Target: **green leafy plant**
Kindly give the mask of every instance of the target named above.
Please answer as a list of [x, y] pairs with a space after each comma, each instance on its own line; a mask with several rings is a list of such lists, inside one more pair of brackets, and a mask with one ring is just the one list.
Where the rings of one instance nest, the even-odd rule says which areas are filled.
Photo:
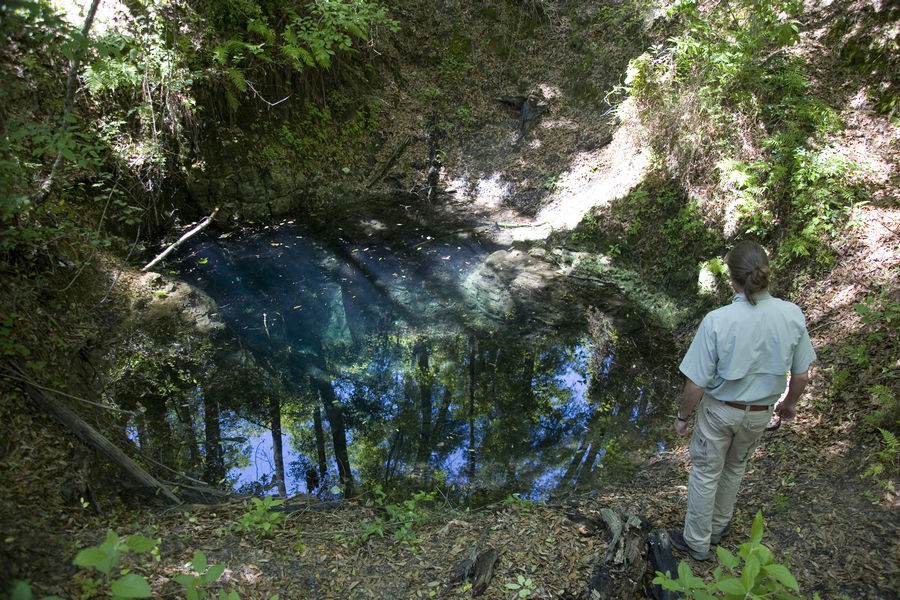
[[870, 359], [868, 355], [867, 345], [863, 343], [856, 345], [848, 345], [846, 349], [849, 356], [858, 366], [869, 366], [871, 363]]
[[898, 460], [900, 456], [900, 442], [895, 434], [883, 428], [879, 428], [881, 449], [876, 451], [868, 460], [868, 467], [862, 475], [863, 478], [871, 477], [879, 482], [883, 489], [894, 494], [895, 490], [894, 482], [886, 476], [897, 470]]
[[[664, 284], [690, 281], [691, 286], [695, 285], [696, 273], [690, 265], [696, 265], [720, 250], [721, 242], [704, 219], [703, 212], [696, 199], [683, 192], [674, 181], [656, 178], [647, 180], [642, 188], [637, 188], [611, 206], [613, 218], [599, 227], [600, 235], [610, 235], [617, 249], [616, 254], [641, 265], [640, 269], [650, 280]], [[659, 243], [665, 243], [669, 250], [665, 253], [658, 253]]]
[[389, 518], [385, 519], [377, 516], [373, 522], [362, 522], [363, 532], [356, 538], [356, 542], [364, 542], [374, 536], [383, 537], [386, 532], [393, 531], [393, 538], [398, 541], [415, 549], [415, 545], [421, 541], [415, 533], [415, 528], [425, 520], [426, 514], [423, 505], [434, 501], [437, 492], [417, 492], [403, 502], [385, 504], [386, 495], [379, 483], [373, 491], [375, 505], [383, 507]]
[[507, 589], [516, 591], [516, 597], [521, 598], [525, 598], [531, 595], [535, 590], [535, 585], [532, 579], [519, 574], [518, 573], [516, 582], [509, 582], [505, 584], [505, 588]]
[[361, 524], [363, 531], [359, 537], [360, 541], [366, 542], [370, 538], [376, 536], [384, 538], [384, 520], [380, 517], [376, 517], [374, 522], [362, 522]]
[[135, 573], [130, 573], [123, 569], [120, 577], [115, 578], [115, 570], [122, 555], [127, 552], [150, 552], [158, 545], [159, 541], [138, 535], [132, 535], [123, 541], [113, 530], [108, 530], [106, 539], [102, 544], [85, 548], [78, 552], [73, 562], [77, 566], [93, 568], [103, 574], [106, 583], [108, 584], [114, 600], [128, 598], [146, 598], [151, 597], [152, 593], [146, 578]]
[[626, 84], [631, 99], [648, 116], [652, 145], [659, 154], [662, 168], [678, 179], [696, 180], [705, 178], [733, 197], [730, 216], [742, 233], [781, 240], [774, 261], [779, 266], [802, 258], [805, 264], [831, 264], [834, 255], [829, 244], [839, 226], [845, 222], [853, 205], [866, 200], [856, 165], [839, 148], [828, 145], [828, 135], [840, 126], [836, 112], [807, 93], [809, 85], [802, 59], [789, 50], [799, 39], [798, 19], [803, 3], [796, 0], [726, 0], [713, 6], [692, 0], [678, 0], [670, 11], [680, 19], [683, 32], [630, 62]]
[[501, 503], [502, 505], [507, 506], [515, 506], [521, 508], [531, 508], [534, 506], [535, 502], [531, 500], [521, 498], [520, 493], [510, 493]]
[[[29, 580], [14, 580], [8, 592], [4, 593], [0, 592], [0, 600], [32, 600], [33, 596]], [[58, 596], [53, 595], [51, 596], [43, 596], [40, 600], [64, 600]]]
[[883, 295], [876, 298], [866, 298], [863, 302], [854, 304], [853, 308], [856, 313], [860, 315], [862, 323], [876, 328], [895, 325], [900, 319], [900, 302], [892, 302], [886, 299]]
[[714, 598], [724, 598], [728, 600], [736, 600], [748, 598], [759, 599], [801, 600], [798, 583], [786, 564], [777, 563], [772, 552], [762, 542], [764, 521], [761, 511], [758, 511], [752, 525], [750, 541], [740, 545], [737, 557], [723, 546], [717, 546], [717, 556], [721, 565], [714, 570], [711, 582], [695, 576], [686, 562], [682, 561], [678, 567], [677, 579], [669, 573], [658, 572], [652, 582], [666, 590], [680, 592], [688, 599], [706, 600]]
[[873, 403], [875, 408], [868, 414], [864, 416], [864, 420], [867, 424], [876, 429], [883, 428], [900, 432], [900, 403], [890, 388], [885, 385], [879, 384], [868, 388], [868, 391], [872, 396]]
[[[827, 401], [833, 403], [839, 399], [842, 392], [847, 388], [850, 377], [850, 370], [846, 368], [843, 368], [836, 371], [831, 366], [832, 379]], [[819, 401], [822, 405], [827, 403]]]
[[266, 537], [273, 534], [277, 528], [283, 521], [286, 514], [282, 512], [272, 511], [272, 508], [282, 505], [283, 501], [267, 495], [264, 499], [254, 498], [250, 498], [254, 506], [240, 517], [237, 530], [253, 533], [262, 537]]
[[414, 494], [408, 499], [399, 504], [389, 504], [384, 507], [390, 517], [390, 522], [394, 528], [394, 539], [412, 547], [417, 543], [421, 541], [415, 533], [415, 528], [424, 518], [421, 508], [422, 503], [434, 501], [435, 492], [419, 492]]
[[398, 23], [389, 17], [386, 8], [379, 3], [366, 0], [354, 0], [343, 2], [311, 2], [283, 7], [279, 4], [250, 1], [235, 3], [220, 3], [206, 15], [215, 31], [228, 39], [216, 39], [210, 44], [214, 61], [221, 70], [219, 74], [227, 85], [228, 103], [235, 109], [239, 104], [238, 95], [248, 92], [248, 75], [261, 65], [276, 63], [301, 73], [308, 69], [329, 69], [335, 58], [353, 51], [355, 42], [367, 42], [376, 28], [384, 25], [393, 32], [399, 29]]
[[774, 497], [775, 505], [774, 509], [776, 513], [780, 513], [785, 511], [789, 508], [790, 502], [788, 496], [784, 494], [776, 493]]
[[[224, 572], [226, 567], [222, 564], [207, 566], [207, 559], [204, 553], [198, 550], [194, 554], [190, 566], [196, 575], [186, 573], [174, 577], [175, 581], [185, 587], [186, 600], [199, 600], [206, 597], [208, 587], [217, 580]], [[226, 598], [236, 594], [233, 590]]]

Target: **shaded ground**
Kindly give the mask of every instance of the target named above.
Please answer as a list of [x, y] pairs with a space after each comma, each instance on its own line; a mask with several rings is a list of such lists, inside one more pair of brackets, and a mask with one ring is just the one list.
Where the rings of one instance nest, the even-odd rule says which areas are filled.
[[[515, 593], [504, 586], [522, 575], [533, 580], [533, 598], [578, 598], [584, 593], [594, 565], [604, 557], [609, 534], [600, 524], [599, 509], [612, 506], [628, 509], [663, 527], [677, 527], [683, 518], [689, 465], [684, 447], [653, 457], [627, 486], [532, 507], [515, 505], [487, 507], [476, 511], [452, 510], [438, 502], [418, 509], [421, 521], [414, 530], [418, 540], [408, 544], [393, 539], [396, 528], [385, 526], [385, 536], [362, 541], [363, 525], [388, 516], [378, 505], [366, 506], [364, 499], [341, 508], [292, 512], [274, 536], [266, 539], [236, 529], [238, 521], [252, 507], [247, 499], [216, 506], [186, 505], [167, 510], [99, 498], [103, 514], [96, 518], [80, 507], [63, 507], [57, 500], [57, 482], [70, 452], [52, 426], [37, 418], [28, 424], [43, 435], [25, 444], [23, 438], [4, 463], [3, 513], [20, 517], [6, 527], [2, 558], [17, 569], [19, 577], [32, 576], [36, 591], [58, 594], [65, 598], [99, 597], [81, 594], [84, 578], [68, 563], [81, 546], [100, 543], [108, 526], [123, 535], [133, 533], [162, 537], [159, 564], [145, 556], [127, 559], [124, 564], [149, 577], [157, 597], [182, 597], [184, 591], [168, 579], [183, 571], [197, 549], [203, 551], [211, 562], [228, 566], [218, 586], [234, 587], [243, 598], [268, 598], [276, 592], [283, 598], [468, 598], [472, 593], [462, 584], [450, 584], [454, 566], [476, 548], [494, 547], [500, 552], [493, 581], [483, 598], [511, 598]], [[806, 597], [817, 591], [823, 598], [895, 598], [897, 593], [898, 531], [900, 520], [896, 505], [865, 499], [874, 486], [857, 475], [865, 449], [852, 431], [849, 421], [808, 412], [805, 417], [768, 435], [754, 458], [739, 497], [736, 526], [724, 545], [733, 551], [749, 537], [749, 526], [757, 509], [767, 517], [764, 541], [782, 562], [788, 559]], [[9, 473], [10, 458], [32, 461], [41, 458], [34, 471]], [[696, 574], [709, 575], [714, 565], [690, 562]], [[10, 491], [18, 506], [11, 506]]]
[[[379, 510], [354, 503], [344, 508], [293, 513], [270, 540], [232, 530], [249, 506], [249, 500], [214, 507], [186, 506], [166, 511], [145, 500], [100, 496], [88, 508], [64, 503], [59, 494], [70, 479], [87, 476], [83, 451], [52, 423], [23, 404], [0, 406], [0, 417], [7, 427], [0, 442], [0, 512], [5, 520], [0, 555], [5, 577], [32, 578], [36, 592], [72, 598], [99, 597], [84, 591], [87, 583], [70, 562], [80, 546], [100, 543], [107, 529], [163, 537], [159, 563], [141, 559], [130, 563], [136, 571], [149, 575], [158, 597], [182, 597], [168, 577], [183, 569], [196, 549], [229, 567], [219, 585], [234, 586], [244, 598], [370, 598], [471, 597], [461, 584], [448, 585], [453, 565], [466, 556], [476, 542], [500, 551], [493, 582], [482, 598], [512, 598], [517, 592], [503, 587], [523, 575], [533, 581], [532, 598], [578, 597], [586, 590], [591, 570], [605, 552], [608, 533], [568, 517], [573, 511], [590, 516], [608, 505], [629, 509], [664, 527], [677, 527], [683, 519], [688, 468], [686, 440], [648, 461], [628, 485], [532, 508], [513, 505], [470, 511], [425, 510], [412, 545], [395, 542], [390, 531], [357, 544], [365, 522], [374, 523]], [[766, 519], [765, 543], [792, 568], [806, 597], [894, 599], [900, 594], [900, 501], [890, 486], [898, 481], [861, 476], [881, 446], [876, 432], [863, 418], [876, 408], [873, 385], [886, 385], [897, 397], [898, 353], [896, 327], [881, 329], [882, 339], [870, 340], [853, 305], [874, 298], [900, 302], [898, 127], [873, 109], [859, 90], [845, 89], [833, 99], [848, 126], [838, 141], [865, 165], [874, 202], [854, 212], [855, 226], [843, 241], [834, 267], [818, 281], [798, 281], [788, 294], [804, 308], [819, 356], [799, 419], [768, 435], [754, 458], [741, 491], [735, 529], [725, 544], [732, 549], [747, 539], [754, 514], [761, 509]], [[533, 219], [505, 206], [456, 200], [455, 207], [494, 222], [484, 227], [505, 242], [541, 234], [553, 217], [571, 227], [590, 205], [626, 190], [645, 164], [627, 130], [620, 130], [610, 147], [587, 150], [565, 164], [573, 166], [558, 181], [558, 198]], [[530, 132], [556, 126], [566, 137], [549, 144], [554, 151], [579, 147], [579, 128], [555, 110]], [[555, 171], [552, 159], [526, 182], [535, 146], [526, 144], [521, 163], [521, 190], [541, 190]], [[807, 47], [822, 71], [818, 88], [833, 91], [824, 42], [812, 36]], [[476, 90], [493, 112], [506, 110], [492, 101], [499, 89]], [[507, 115], [510, 128], [499, 139], [513, 148], [514, 116]], [[709, 574], [714, 566], [691, 563], [697, 573]], [[524, 74], [523, 88], [541, 77]]]
[[[243, 598], [353, 598], [471, 597], [464, 584], [448, 585], [454, 566], [478, 544], [500, 551], [493, 582], [482, 598], [512, 598], [516, 592], [504, 586], [522, 576], [533, 580], [533, 598], [572, 598], [584, 594], [594, 565], [605, 555], [608, 531], [570, 516], [577, 513], [595, 521], [601, 507], [627, 508], [662, 527], [677, 528], [683, 519], [689, 466], [685, 439], [670, 440], [672, 450], [651, 458], [627, 485], [531, 508], [513, 505], [466, 511], [436, 503], [416, 509], [423, 520], [413, 529], [419, 541], [404, 543], [393, 538], [396, 528], [384, 527], [385, 536], [361, 541], [365, 526], [387, 517], [381, 508], [354, 502], [343, 508], [294, 512], [269, 540], [234, 529], [250, 505], [248, 499], [219, 506], [185, 506], [165, 510], [139, 498], [98, 496], [88, 508], [64, 503], [60, 495], [70, 480], [89, 474], [84, 451], [53, 424], [24, 406], [4, 406], [0, 418], [10, 426], [2, 445], [0, 512], [7, 516], [0, 556], [9, 577], [32, 578], [36, 591], [71, 598], [99, 597], [83, 591], [88, 573], [70, 565], [79, 547], [100, 543], [107, 529], [162, 537], [159, 562], [129, 559], [127, 564], [150, 578], [158, 597], [183, 597], [169, 578], [186, 569], [195, 549], [228, 568], [217, 586], [234, 587]], [[725, 543], [733, 552], [747, 538], [755, 511], [762, 510], [767, 523], [764, 541], [781, 561], [788, 560], [805, 597], [894, 599], [900, 591], [900, 503], [888, 475], [879, 479], [861, 477], [881, 443], [864, 418], [877, 407], [871, 387], [879, 382], [896, 392], [897, 329], [882, 329], [880, 341], [870, 338], [852, 305], [868, 298], [884, 296], [897, 301], [899, 211], [896, 206], [869, 205], [858, 214], [859, 225], [843, 240], [842, 253], [829, 273], [818, 283], [799, 282], [796, 300], [804, 308], [819, 357], [799, 419], [767, 435], [753, 459], [739, 497], [735, 529]], [[715, 565], [689, 562], [697, 574], [710, 575]], [[846, 348], [867, 344], [867, 363]]]

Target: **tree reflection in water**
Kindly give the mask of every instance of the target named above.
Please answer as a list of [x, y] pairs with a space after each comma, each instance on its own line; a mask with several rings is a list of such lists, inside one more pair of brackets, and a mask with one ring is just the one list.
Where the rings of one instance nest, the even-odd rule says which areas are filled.
[[260, 468], [266, 480], [247, 489], [261, 493], [264, 482], [283, 494], [305, 490], [330, 495], [336, 484], [346, 496], [379, 484], [398, 498], [416, 490], [439, 488], [456, 499], [476, 503], [504, 498], [511, 493], [536, 498], [599, 486], [609, 479], [622, 476], [661, 443], [657, 423], [671, 411], [677, 395], [668, 376], [675, 371], [658, 344], [617, 332], [600, 312], [581, 311], [580, 322], [548, 325], [510, 313], [499, 322], [478, 309], [457, 284], [496, 247], [468, 238], [446, 238], [417, 229], [403, 241], [372, 238], [372, 234], [313, 235], [294, 224], [286, 224], [242, 236], [216, 238], [215, 232], [191, 242], [176, 267], [178, 274], [213, 297], [230, 332], [205, 357], [204, 375], [193, 378], [193, 391], [167, 403], [172, 416], [175, 408], [198, 415], [190, 448], [174, 440], [170, 452], [202, 455], [203, 460], [182, 461], [188, 474], [215, 482], [248, 466], [253, 442], [265, 430], [284, 433], [286, 448], [273, 447], [270, 467]]

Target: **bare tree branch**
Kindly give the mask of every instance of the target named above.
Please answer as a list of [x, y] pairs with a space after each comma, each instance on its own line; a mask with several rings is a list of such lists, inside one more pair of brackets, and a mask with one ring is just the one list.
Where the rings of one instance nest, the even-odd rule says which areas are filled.
[[218, 206], [209, 216], [203, 219], [200, 224], [185, 234], [178, 240], [166, 248], [166, 249], [150, 262], [142, 268], [142, 271], [147, 271], [161, 261], [177, 247], [185, 241], [209, 225], [213, 220], [219, 210]]

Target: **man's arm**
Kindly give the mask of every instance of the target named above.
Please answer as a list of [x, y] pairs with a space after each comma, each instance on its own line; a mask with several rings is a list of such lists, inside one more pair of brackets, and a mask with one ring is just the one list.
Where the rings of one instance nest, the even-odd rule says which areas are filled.
[[793, 420], [796, 416], [797, 412], [797, 402], [805, 389], [809, 380], [809, 373], [808, 371], [801, 373], [791, 373], [786, 396], [776, 405], [775, 412], [778, 416], [787, 421]]
[[682, 419], [675, 418], [674, 426], [676, 433], [683, 436], [688, 433], [687, 424], [687, 420], [689, 416], [701, 399], [706, 389], [696, 384], [691, 379], [686, 378], [681, 400], [679, 414]]

